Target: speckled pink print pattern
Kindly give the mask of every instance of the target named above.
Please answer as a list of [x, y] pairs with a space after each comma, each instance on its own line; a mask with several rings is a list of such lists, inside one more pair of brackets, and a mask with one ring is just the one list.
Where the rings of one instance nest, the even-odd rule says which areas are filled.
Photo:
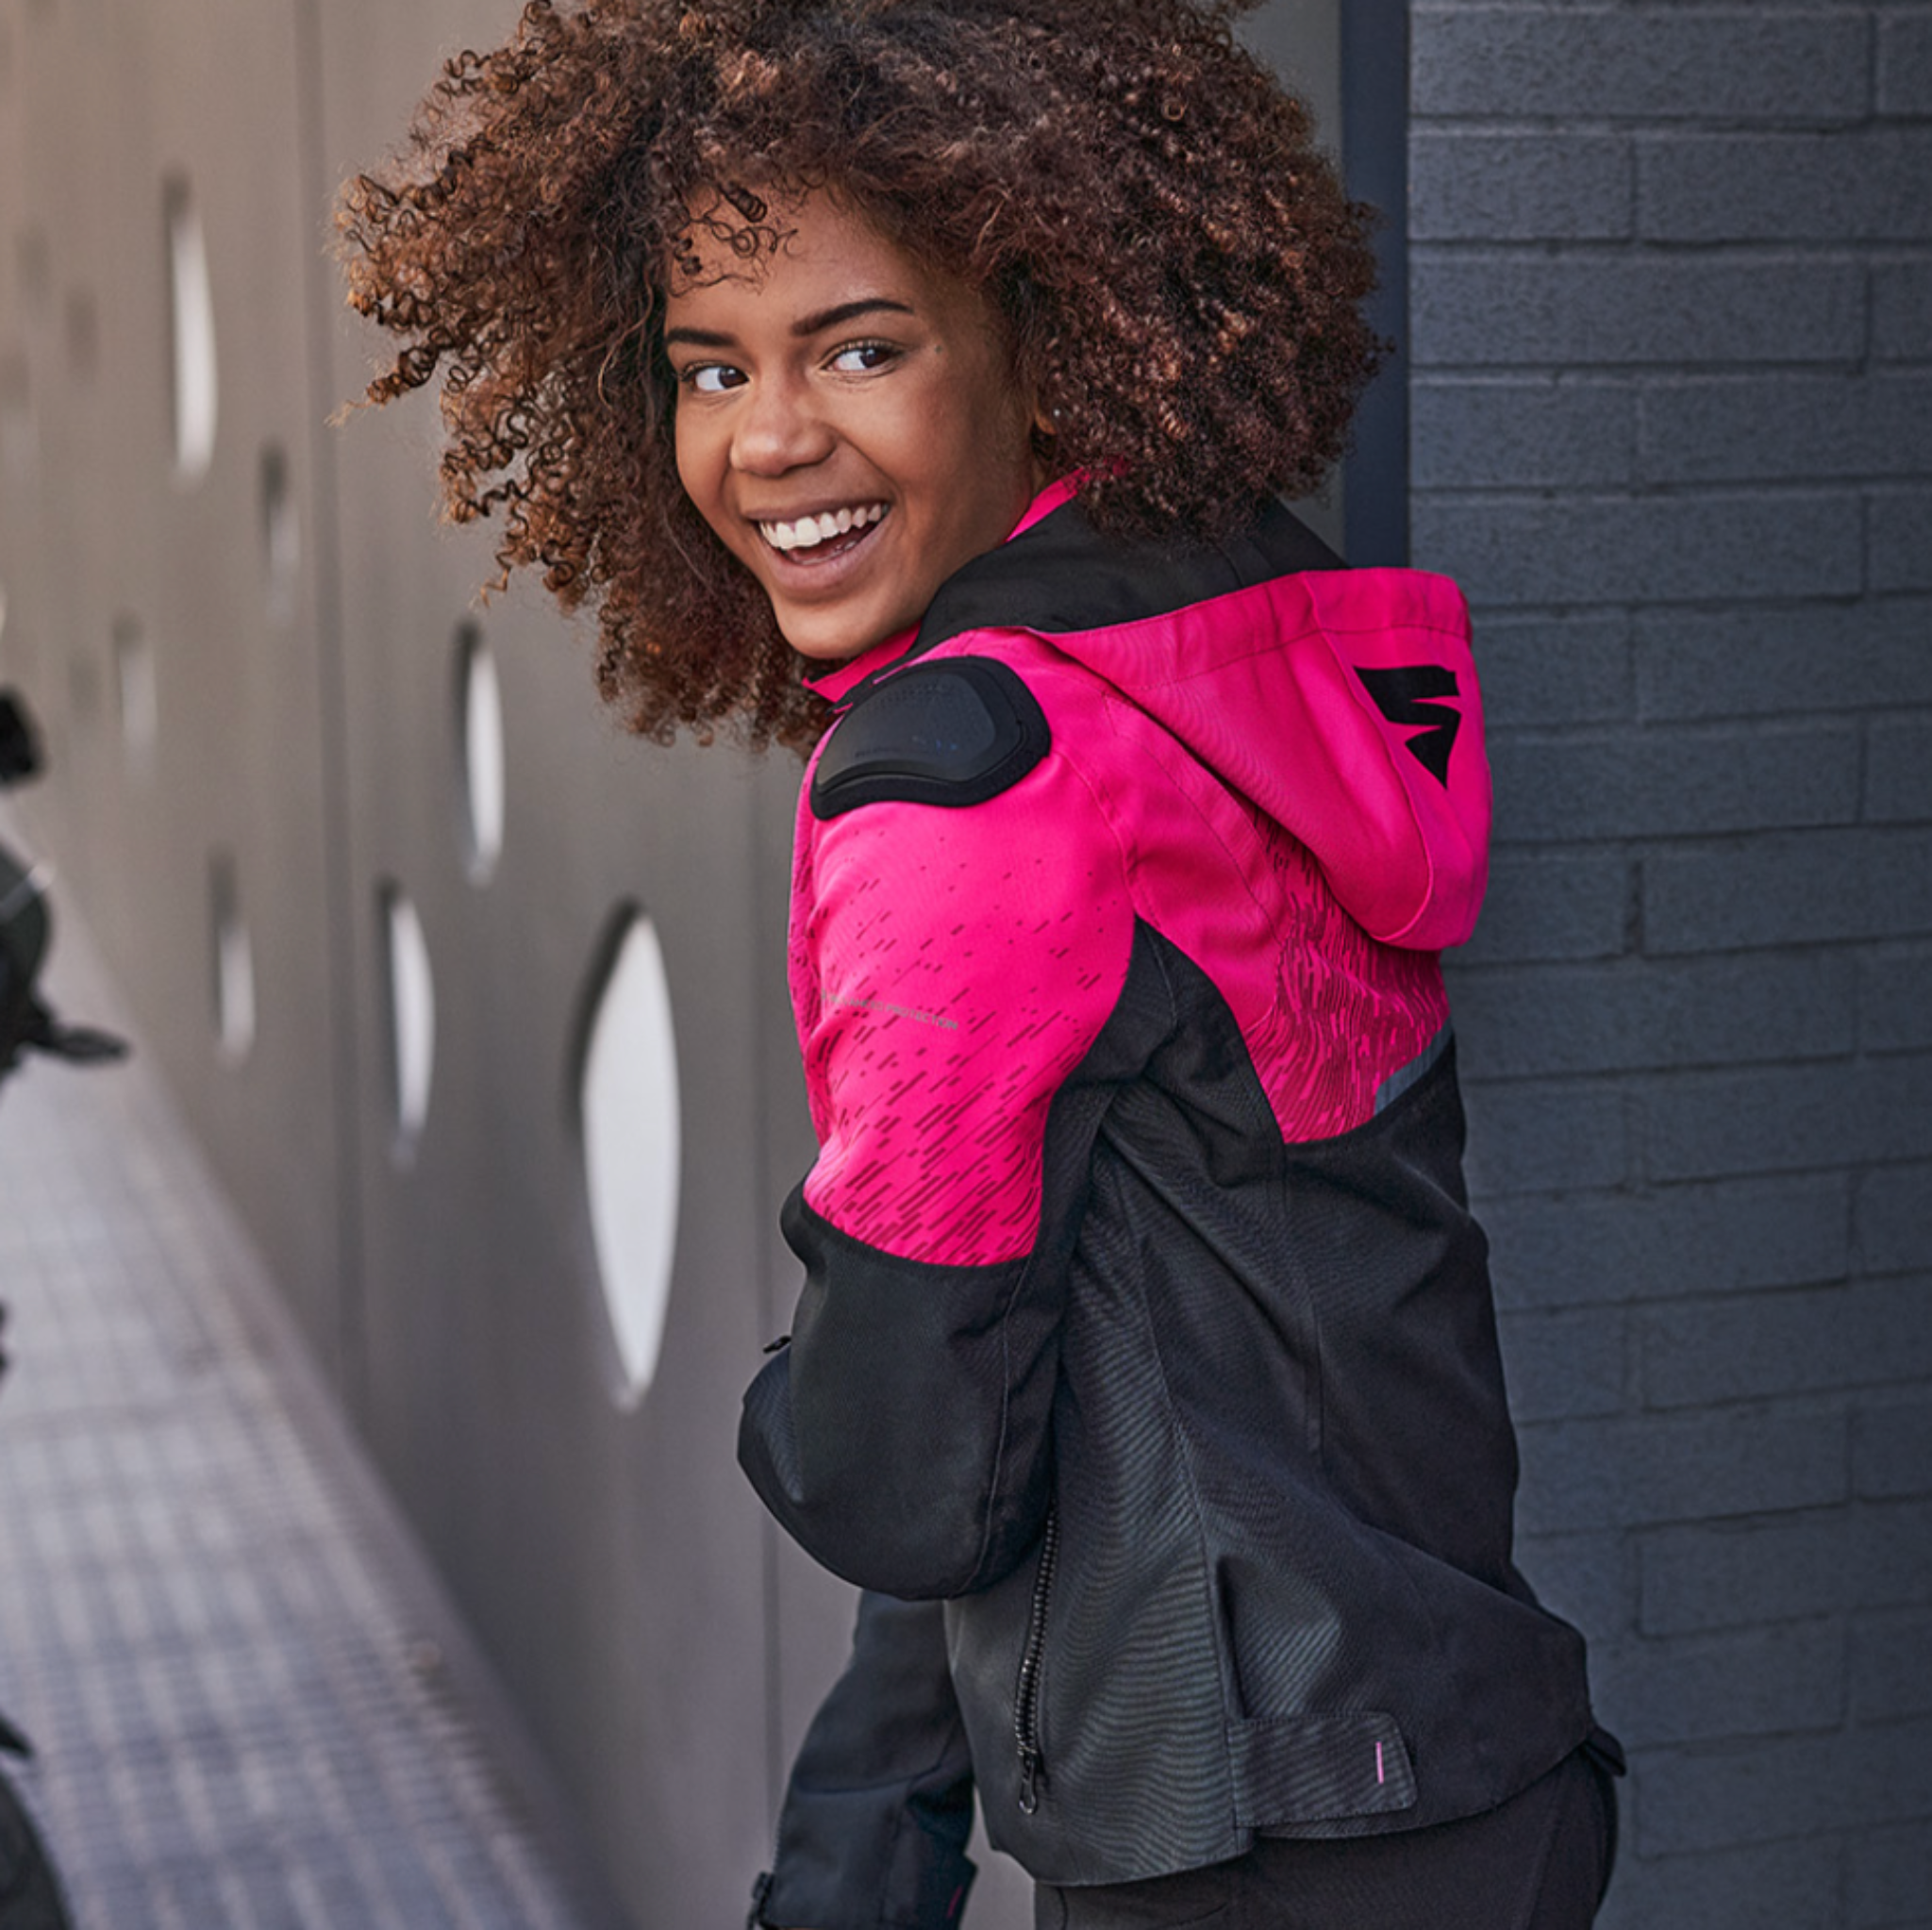
[[[1146, 707], [1161, 650], [1187, 666], [1185, 705], [1274, 741], [1274, 763], [1304, 772], [1310, 836], [1339, 813], [1357, 903], [1440, 943], [1466, 936], [1480, 896], [1489, 788], [1465, 641], [1456, 662], [1468, 680], [1468, 721], [1449, 786], [1403, 769], [1405, 738], [1377, 716], [1302, 595], [1302, 660], [1269, 690], [1238, 647], [1224, 653], [1245, 685], [1234, 700], [1196, 674], [1205, 658], [1180, 620], [1053, 641], [1023, 632], [974, 633], [927, 654], [997, 656], [1020, 673], [1048, 716], [1054, 750], [1010, 790], [969, 809], [880, 802], [820, 824], [802, 802], [793, 884], [792, 992], [821, 1155], [806, 1184], [808, 1203], [844, 1234], [892, 1256], [947, 1266], [997, 1263], [1027, 1254], [1038, 1236], [1047, 1109], [1108, 1021], [1124, 982], [1138, 920], [1151, 925], [1210, 976], [1234, 1015], [1285, 1140], [1305, 1141], [1347, 1131], [1372, 1117], [1377, 1087], [1424, 1049], [1448, 1018], [1436, 953], [1377, 941], [1343, 907], [1332, 870], [1266, 806], [1233, 789]], [[1415, 634], [1389, 637], [1370, 621], [1380, 586], [1405, 609], [1438, 593], [1407, 573], [1360, 573], [1370, 607], [1354, 609], [1379, 663], [1414, 661], [1441, 610]], [[1241, 612], [1209, 610], [1215, 638], [1237, 644], [1256, 606], [1273, 625], [1296, 617], [1274, 584], [1241, 595]], [[1115, 686], [1108, 652], [1131, 667], [1132, 703]]]
[[879, 804], [800, 831], [791, 982], [820, 1153], [806, 1190], [810, 1205], [843, 1231], [885, 1252], [945, 1265], [1007, 1259], [1031, 1248], [1039, 1217], [1046, 1111], [1057, 1090], [1097, 1036], [1124, 984], [1134, 923], [1122, 867], [1072, 766], [1052, 757], [1015, 790], [973, 810]]

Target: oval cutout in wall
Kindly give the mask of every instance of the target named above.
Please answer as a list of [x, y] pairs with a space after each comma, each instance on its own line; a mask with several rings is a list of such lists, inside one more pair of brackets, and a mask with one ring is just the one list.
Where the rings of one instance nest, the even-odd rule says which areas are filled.
[[462, 777], [462, 837], [465, 866], [474, 883], [485, 884], [492, 874], [502, 852], [507, 807], [507, 776], [504, 721], [500, 682], [492, 652], [477, 625], [465, 622], [457, 632], [459, 759]]
[[187, 483], [199, 482], [212, 463], [218, 415], [218, 373], [211, 279], [203, 226], [186, 181], [176, 176], [166, 183], [163, 193], [170, 296], [170, 324], [175, 468], [178, 477]]
[[390, 1058], [392, 1154], [406, 1163], [412, 1156], [427, 1118], [434, 1072], [436, 1005], [432, 967], [423, 927], [412, 903], [400, 888], [392, 884], [383, 886], [379, 897]]
[[257, 1023], [256, 984], [250, 933], [242, 915], [234, 863], [231, 856], [220, 852], [209, 861], [209, 892], [216, 1039], [221, 1058], [234, 1066], [246, 1058], [255, 1041]]
[[680, 1106], [675, 1026], [661, 947], [650, 918], [627, 906], [611, 920], [586, 1003], [579, 1103], [590, 1214], [600, 1280], [618, 1362], [617, 1400], [625, 1408], [635, 1407], [647, 1392], [657, 1371], [668, 1311], [676, 1239], [681, 1163]]

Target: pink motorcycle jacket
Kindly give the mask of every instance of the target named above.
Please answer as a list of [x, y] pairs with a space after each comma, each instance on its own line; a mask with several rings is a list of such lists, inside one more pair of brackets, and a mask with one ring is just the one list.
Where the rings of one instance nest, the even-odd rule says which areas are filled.
[[943, 1601], [944, 1665], [991, 1840], [1051, 1884], [1127, 1882], [1243, 1854], [1257, 1834], [1339, 1836], [1410, 1829], [1491, 1808], [1552, 1767], [1591, 1730], [1580, 1637], [1540, 1607], [1510, 1559], [1516, 1456], [1497, 1352], [1483, 1235], [1466, 1209], [1460, 1108], [1438, 951], [1469, 936], [1483, 892], [1491, 795], [1465, 607], [1451, 582], [1409, 570], [1345, 570], [1284, 509], [1212, 550], [1114, 546], [1065, 501], [948, 580], [921, 626], [818, 681], [839, 710], [810, 766], [798, 816], [790, 970], [820, 1156], [782, 1220], [807, 1277], [791, 1336], [747, 1391], [740, 1457], [777, 1520], [825, 1566], [888, 1598]]

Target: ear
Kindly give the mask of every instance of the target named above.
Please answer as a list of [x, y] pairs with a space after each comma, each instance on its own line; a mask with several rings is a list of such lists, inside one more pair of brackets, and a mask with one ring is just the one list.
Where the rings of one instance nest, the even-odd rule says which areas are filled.
[[1029, 442], [1039, 481], [1042, 488], [1057, 472], [1057, 455], [1059, 433], [1059, 411], [1041, 399], [1036, 399], [1030, 412]]

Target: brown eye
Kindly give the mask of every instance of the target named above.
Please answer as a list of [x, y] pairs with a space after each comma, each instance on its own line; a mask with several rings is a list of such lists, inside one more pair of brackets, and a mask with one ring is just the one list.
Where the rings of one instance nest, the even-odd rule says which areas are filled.
[[864, 373], [886, 365], [898, 357], [901, 352], [895, 345], [882, 341], [865, 341], [841, 348], [831, 358], [830, 366], [841, 373]]

